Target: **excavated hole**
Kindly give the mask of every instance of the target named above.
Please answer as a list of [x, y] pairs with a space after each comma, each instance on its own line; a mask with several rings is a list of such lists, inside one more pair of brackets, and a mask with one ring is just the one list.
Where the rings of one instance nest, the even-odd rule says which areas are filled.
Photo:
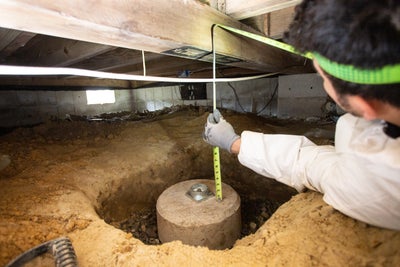
[[[155, 206], [158, 196], [167, 188], [173, 184], [166, 184], [157, 188], [153, 188], [149, 187], [149, 191], [143, 190], [146, 186], [138, 190], [131, 186], [121, 186], [116, 194], [102, 202], [101, 206], [98, 210], [98, 214], [109, 224], [128, 233], [134, 237], [149, 245], [157, 245], [161, 243], [158, 237], [156, 210]], [[258, 183], [253, 185], [249, 184], [243, 187], [238, 186], [241, 182], [232, 180], [230, 185], [237, 191], [241, 198], [241, 213], [242, 221], [241, 238], [256, 232], [271, 216], [275, 211], [295, 193], [290, 187], [286, 188], [280, 184], [270, 183]], [[279, 193], [274, 198], [267, 198], [265, 192], [275, 191], [274, 186], [276, 186]], [[146, 184], [145, 178], [137, 184]], [[259, 179], [267, 180], [261, 177], [256, 177], [255, 182]], [[256, 186], [258, 190], [253, 190]]]
[[[160, 244], [158, 237], [155, 206], [158, 197], [164, 190], [173, 185], [184, 180], [195, 179], [213, 179], [213, 171], [208, 146], [201, 147], [186, 150], [178, 147], [176, 152], [168, 152], [173, 154], [168, 162], [161, 163], [160, 168], [154, 166], [140, 175], [134, 174], [128, 179], [121, 181], [107, 192], [102, 192], [98, 199], [97, 211], [101, 218], [115, 227], [132, 234], [136, 238], [140, 239], [143, 243], [153, 245]], [[279, 207], [297, 193], [294, 189], [286, 186], [271, 179], [265, 178], [242, 166], [234, 155], [221, 154], [221, 163], [222, 181], [232, 187], [241, 196], [242, 237], [246, 236], [257, 231], [271, 216]], [[333, 127], [329, 124], [327, 130], [325, 124], [315, 124], [297, 121], [286, 121], [256, 118], [250, 116], [240, 117], [232, 115], [229, 119], [235, 122], [239, 131], [250, 127], [262, 132], [275, 132], [306, 135], [318, 144], [331, 144], [330, 134]], [[165, 121], [160, 122], [164, 128], [177, 143], [185, 147], [187, 139], [191, 145], [195, 137], [185, 138], [186, 131], [174, 135], [178, 130], [173, 126], [179, 125], [178, 129], [186, 129], [182, 124], [191, 122], [186, 119], [177, 123]], [[182, 150], [186, 152], [186, 158], [174, 158]], [[201, 114], [205, 111], [191, 110], [190, 113]], [[179, 169], [181, 164], [186, 166], [178, 171], [173, 169]], [[196, 121], [196, 125], [201, 123]], [[329, 138], [325, 137], [329, 133]]]

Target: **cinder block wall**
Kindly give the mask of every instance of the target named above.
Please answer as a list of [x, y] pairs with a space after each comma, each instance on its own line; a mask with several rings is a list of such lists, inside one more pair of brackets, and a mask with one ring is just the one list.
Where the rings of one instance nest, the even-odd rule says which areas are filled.
[[[115, 104], [103, 104], [87, 105], [86, 90], [57, 91], [27, 90], [8, 90], [0, 91], [0, 127], [10, 127], [32, 125], [54, 118], [64, 119], [69, 114], [91, 116], [107, 113], [126, 111], [153, 111], [176, 105], [213, 106], [212, 96], [213, 88], [212, 84], [207, 84], [207, 99], [195, 100], [182, 100], [179, 86], [169, 86], [128, 90], [115, 90]], [[293, 75], [238, 82], [216, 84], [217, 107], [230, 109], [240, 112], [249, 112], [264, 116], [292, 117], [303, 118], [310, 116], [322, 116], [321, 106], [326, 102], [326, 95], [322, 87], [322, 81], [316, 74], [304, 74], [302, 75]]]

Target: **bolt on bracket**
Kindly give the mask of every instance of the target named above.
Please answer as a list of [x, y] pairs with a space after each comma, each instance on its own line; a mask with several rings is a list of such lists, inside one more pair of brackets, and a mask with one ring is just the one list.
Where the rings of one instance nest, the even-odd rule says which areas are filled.
[[187, 196], [193, 200], [197, 202], [200, 202], [214, 196], [213, 192], [211, 192], [207, 186], [207, 185], [201, 183], [197, 183], [197, 184], [192, 185], [188, 191], [186, 193]]

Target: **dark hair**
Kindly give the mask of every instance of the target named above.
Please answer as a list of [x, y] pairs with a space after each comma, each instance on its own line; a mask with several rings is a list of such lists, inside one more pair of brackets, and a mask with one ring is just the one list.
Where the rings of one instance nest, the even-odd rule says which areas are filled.
[[[285, 41], [293, 45], [299, 52], [316, 52], [335, 62], [346, 64], [365, 69], [375, 69], [387, 65], [400, 64], [400, 0], [304, 0], [296, 9], [294, 19], [285, 35]], [[400, 84], [376, 85], [365, 85], [352, 83], [344, 81], [327, 74], [339, 96], [347, 94], [362, 96], [367, 99], [377, 99], [391, 104], [400, 108]]]

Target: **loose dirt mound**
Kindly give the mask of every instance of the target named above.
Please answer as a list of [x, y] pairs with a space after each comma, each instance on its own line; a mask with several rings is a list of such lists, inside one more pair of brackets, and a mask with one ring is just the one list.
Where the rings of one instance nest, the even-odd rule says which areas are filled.
[[[244, 236], [231, 250], [211, 251], [206, 248], [183, 245], [178, 241], [157, 245], [147, 245], [133, 235], [122, 230], [121, 223], [131, 220], [134, 225], [138, 223], [129, 215], [136, 214], [144, 207], [153, 207], [159, 195], [168, 187], [183, 180], [213, 177], [212, 155], [211, 148], [202, 141], [201, 134], [207, 116], [206, 109], [188, 108], [183, 110], [170, 110], [156, 114], [125, 114], [110, 115], [93, 119], [71, 117], [69, 121], [56, 121], [30, 128], [20, 128], [0, 137], [0, 154], [8, 155], [11, 163], [0, 172], [0, 265], [4, 265], [21, 253], [41, 243], [62, 236], [70, 237], [76, 252], [80, 266], [348, 266], [400, 266], [400, 233], [368, 226], [344, 216], [324, 203], [320, 194], [313, 192], [297, 194], [291, 189], [272, 180], [257, 175], [239, 164], [235, 156], [221, 151], [221, 165], [224, 182], [231, 185], [250, 205], [242, 203], [244, 219], [248, 221]], [[323, 122], [315, 123], [269, 120], [224, 111], [224, 117], [233, 124], [238, 133], [245, 129], [270, 133], [282, 133], [305, 134], [319, 144], [331, 144], [334, 125]], [[155, 229], [147, 226], [137, 228], [139, 238], [142, 230], [147, 233], [147, 238], [155, 238]], [[275, 208], [274, 203], [285, 203], [265, 222]], [[35, 262], [37, 266], [44, 266], [44, 260]], [[141, 216], [151, 219], [146, 213]], [[120, 223], [112, 225], [110, 220]]]

